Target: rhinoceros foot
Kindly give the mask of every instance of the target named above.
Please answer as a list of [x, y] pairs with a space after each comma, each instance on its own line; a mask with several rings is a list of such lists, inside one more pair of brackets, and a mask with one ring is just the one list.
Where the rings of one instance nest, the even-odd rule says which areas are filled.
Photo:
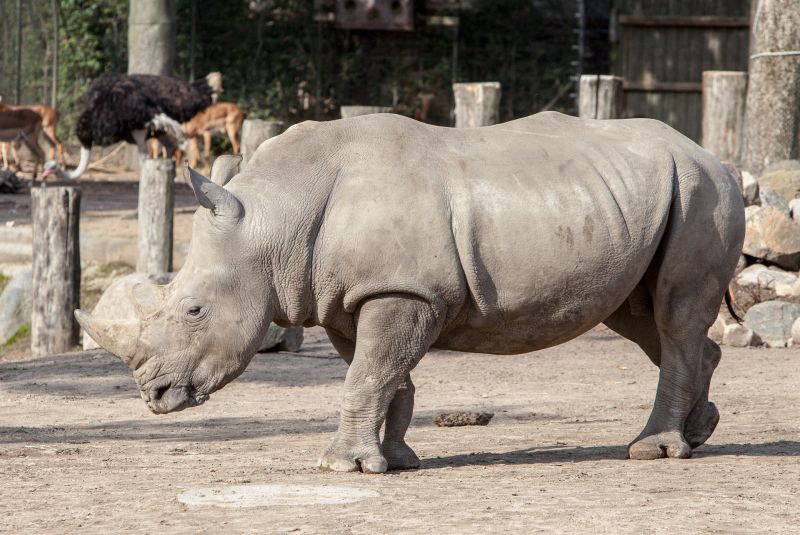
[[339, 472], [348, 472], [361, 471], [364, 473], [383, 473], [387, 471], [388, 467], [387, 459], [381, 454], [379, 450], [374, 451], [370, 451], [361, 446], [352, 446], [334, 442], [322, 456], [317, 464], [321, 470], [327, 470]]
[[388, 441], [384, 440], [381, 447], [382, 452], [387, 461], [389, 470], [401, 470], [419, 468], [420, 464], [420, 460], [412, 448], [403, 441]]
[[687, 418], [684, 430], [684, 435], [689, 444], [692, 448], [696, 448], [703, 444], [711, 435], [716, 427], [720, 417], [719, 412], [714, 403], [707, 401], [701, 401], [696, 405]]
[[636, 460], [652, 460], [666, 457], [673, 458], [689, 458], [692, 454], [692, 449], [689, 445], [680, 431], [668, 431], [639, 438], [629, 445], [628, 452], [628, 458]]

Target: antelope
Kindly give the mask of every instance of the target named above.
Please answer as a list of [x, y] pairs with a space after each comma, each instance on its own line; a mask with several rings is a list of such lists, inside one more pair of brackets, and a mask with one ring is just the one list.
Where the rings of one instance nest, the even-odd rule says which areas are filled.
[[[57, 126], [59, 118], [59, 112], [50, 106], [40, 105], [15, 106], [2, 104], [2, 97], [0, 97], [0, 108], [8, 110], [31, 110], [42, 118], [42, 131], [46, 140], [50, 144], [49, 159], [54, 160], [57, 152], [59, 165], [63, 167], [65, 161], [63, 144], [57, 135]], [[0, 147], [0, 152], [2, 150], [4, 166], [6, 165], [9, 146], [8, 143], [3, 143]], [[11, 147], [12, 154], [15, 161], [20, 162], [16, 151], [18, 145], [14, 144]]]
[[[189, 142], [188, 151], [191, 166], [196, 168], [199, 155], [198, 139], [202, 136], [204, 144], [204, 163], [206, 167], [210, 166], [211, 139], [213, 134], [225, 132], [230, 140], [234, 154], [238, 154], [240, 150], [240, 143], [238, 139], [245, 115], [241, 107], [234, 103], [227, 102], [213, 104], [197, 114], [190, 120], [182, 125], [186, 137]], [[182, 151], [178, 150], [174, 156], [179, 163], [182, 159]]]
[[[37, 165], [34, 171], [34, 178], [38, 169], [38, 164], [45, 162], [45, 155], [38, 143], [38, 138], [42, 130], [42, 117], [29, 109], [11, 109], [0, 104], [0, 140], [6, 148], [2, 152], [4, 169], [8, 167], [7, 154], [7, 148], [9, 144], [13, 146], [19, 142], [24, 143], [37, 159]], [[19, 166], [19, 159], [17, 158], [17, 165]]]

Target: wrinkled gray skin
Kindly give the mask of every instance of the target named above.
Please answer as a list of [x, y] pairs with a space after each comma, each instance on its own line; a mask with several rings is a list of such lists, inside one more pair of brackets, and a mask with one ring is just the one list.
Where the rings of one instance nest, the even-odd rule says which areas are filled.
[[76, 312], [79, 322], [97, 341], [128, 363], [152, 412], [165, 413], [196, 405], [243, 372], [272, 319], [280, 325], [322, 325], [348, 365], [339, 430], [318, 464], [329, 470], [375, 472], [419, 466], [418, 458], [404, 440], [413, 407], [414, 387], [408, 374], [430, 347], [497, 354], [518, 354], [563, 343], [602, 322], [639, 345], [661, 370], [653, 411], [642, 433], [629, 445], [630, 458], [686, 457], [712, 433], [719, 414], [706, 395], [721, 350], [706, 336], [737, 263], [744, 235], [743, 201], [732, 178], [713, 156], [662, 123], [650, 120], [585, 121], [555, 113], [544, 113], [504, 124], [476, 129], [441, 129], [388, 113], [322, 123], [303, 123], [264, 143], [240, 173], [231, 159], [215, 163], [214, 183], [191, 171], [191, 181], [202, 208], [195, 216], [192, 243], [186, 264], [168, 287], [142, 286], [138, 321], [107, 321]]

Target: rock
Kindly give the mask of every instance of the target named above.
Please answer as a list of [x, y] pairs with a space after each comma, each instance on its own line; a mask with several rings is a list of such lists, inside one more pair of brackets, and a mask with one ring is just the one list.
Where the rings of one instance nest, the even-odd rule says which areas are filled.
[[763, 174], [767, 174], [771, 173], [775, 171], [800, 171], [800, 160], [794, 159], [788, 159], [786, 160], [781, 160], [773, 163], [766, 167]]
[[793, 345], [800, 345], [800, 317], [793, 323], [791, 330], [791, 334]]
[[765, 207], [770, 206], [779, 210], [788, 216], [791, 216], [791, 210], [787, 199], [783, 197], [783, 195], [774, 189], [769, 187], [765, 187], [761, 186], [759, 193], [760, 206]]
[[4, 345], [22, 326], [31, 322], [32, 306], [32, 270], [29, 269], [18, 273], [8, 282], [0, 295], [0, 346]]
[[800, 197], [800, 169], [792, 170], [778, 170], [766, 173], [758, 178], [758, 183], [761, 190], [768, 188], [775, 190], [787, 201]]
[[488, 425], [489, 421], [493, 418], [494, 413], [482, 412], [455, 412], [451, 413], [442, 413], [434, 417], [433, 423], [439, 427], [446, 427], [467, 426], [476, 425], [483, 426]]
[[750, 173], [746, 171], [742, 171], [743, 198], [746, 206], [755, 205], [759, 197], [759, 184], [756, 178]]
[[727, 325], [726, 319], [720, 314], [710, 328], [708, 332], [708, 337], [712, 340], [718, 343], [723, 343], [723, 336], [725, 328]]
[[793, 199], [789, 201], [790, 210], [793, 221], [800, 223], [800, 199]]
[[731, 288], [736, 305], [743, 311], [747, 311], [754, 304], [775, 299], [778, 295], [778, 287], [784, 290], [787, 286], [793, 288], [798, 282], [798, 277], [792, 273], [787, 272], [774, 267], [770, 267], [760, 264], [754, 264], [741, 271], [732, 281]]
[[[176, 273], [163, 273], [156, 275], [147, 275], [140, 273], [133, 273], [128, 275], [118, 278], [111, 283], [100, 298], [91, 314], [107, 319], [126, 319], [136, 317], [136, 312], [133, 302], [133, 290], [137, 284], [145, 282], [161, 285], [165, 285], [172, 281]], [[273, 323], [269, 327], [268, 331], [260, 347], [259, 352], [275, 349], [287, 351], [298, 351], [303, 343], [303, 327], [283, 328]], [[83, 340], [83, 350], [98, 349], [97, 343], [84, 333]], [[144, 303], [146, 307], [158, 303]], [[140, 302], [145, 296], [137, 295]]]
[[748, 265], [747, 259], [744, 255], [740, 255], [740, 256], [735, 269], [734, 275], [736, 275], [745, 269]]
[[293, 352], [299, 350], [304, 339], [302, 327], [294, 327], [284, 328], [272, 323], [270, 325], [267, 333], [258, 352], [265, 352], [272, 349]]
[[792, 336], [791, 331], [794, 323], [800, 316], [800, 304], [777, 301], [770, 301], [754, 305], [748, 311], [745, 317], [745, 325], [751, 329], [760, 337], [762, 341], [770, 347], [785, 347], [788, 341]]
[[753, 209], [749, 206], [746, 210], [746, 233], [742, 252], [749, 256], [755, 257], [789, 270], [796, 271], [800, 266], [800, 224], [796, 223], [780, 210], [770, 206]]
[[757, 334], [751, 329], [743, 325], [735, 324], [731, 324], [724, 327], [723, 344], [732, 347], [752, 347], [761, 345], [761, 341]]

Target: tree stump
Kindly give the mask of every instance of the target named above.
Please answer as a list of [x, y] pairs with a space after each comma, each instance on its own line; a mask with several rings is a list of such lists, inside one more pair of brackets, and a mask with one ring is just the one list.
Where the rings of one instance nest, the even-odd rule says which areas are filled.
[[747, 87], [747, 73], [735, 71], [704, 71], [702, 87], [703, 103], [702, 132], [702, 146], [723, 161], [739, 165], [741, 156]]
[[459, 83], [453, 84], [453, 88], [455, 100], [455, 128], [468, 128], [492, 125], [499, 123], [499, 109], [501, 94], [501, 82], [482, 82], [480, 83]]
[[78, 343], [79, 327], [72, 312], [80, 306], [80, 265], [79, 234], [80, 188], [72, 186], [46, 186], [32, 188], [31, 197], [33, 248], [32, 267], [32, 286], [33, 290], [31, 328], [31, 351], [37, 356], [71, 351]]
[[156, 274], [172, 271], [173, 229], [174, 191], [175, 167], [172, 159], [146, 159], [140, 172], [138, 199], [138, 247], [137, 272]]
[[617, 119], [622, 117], [624, 105], [623, 78], [609, 75], [582, 75], [580, 79], [579, 92], [579, 114], [580, 118], [597, 119]]
[[751, 55], [749, 67], [749, 78], [746, 102], [745, 137], [743, 156], [743, 168], [758, 177], [768, 165], [782, 160], [799, 158], [800, 153], [800, 62], [800, 3], [796, 0], [760, 0], [754, 10], [751, 32]]
[[246, 119], [243, 124], [241, 135], [241, 152], [243, 159], [242, 164], [246, 164], [262, 142], [270, 138], [280, 135], [284, 129], [284, 122], [254, 119]]
[[347, 106], [341, 106], [340, 109], [341, 118], [345, 119], [360, 116], [381, 113], [393, 113], [393, 107], [369, 106], [349, 105]]

